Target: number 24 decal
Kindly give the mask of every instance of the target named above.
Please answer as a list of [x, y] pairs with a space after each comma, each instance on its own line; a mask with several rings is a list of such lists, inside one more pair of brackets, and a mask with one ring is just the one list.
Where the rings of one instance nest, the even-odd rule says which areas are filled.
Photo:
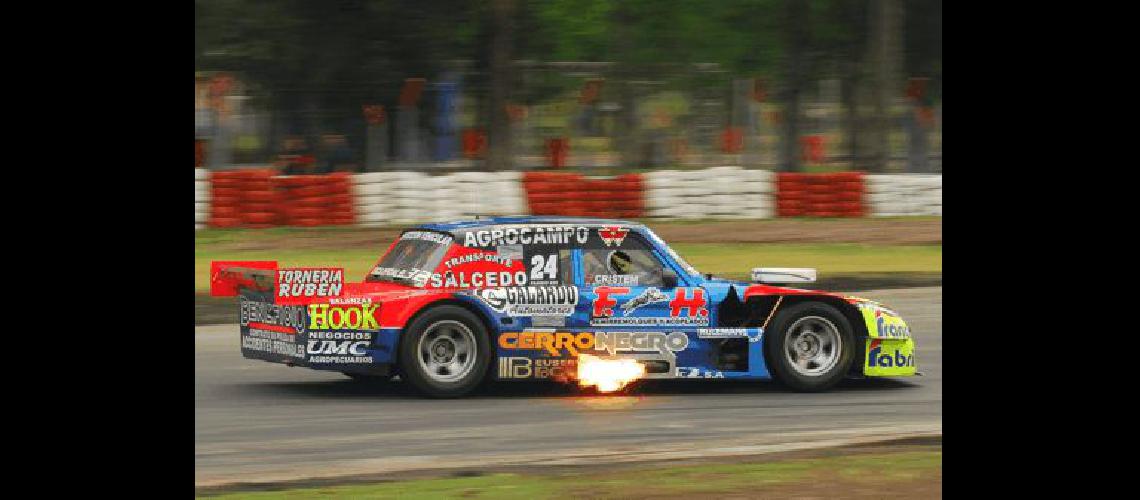
[[531, 280], [554, 279], [557, 275], [557, 255], [553, 254], [549, 255], [545, 255], [537, 254], [532, 257], [531, 262]]

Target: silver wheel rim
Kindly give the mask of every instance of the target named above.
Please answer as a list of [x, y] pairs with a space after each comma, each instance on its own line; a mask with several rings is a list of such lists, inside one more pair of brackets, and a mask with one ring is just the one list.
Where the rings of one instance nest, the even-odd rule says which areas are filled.
[[806, 316], [794, 322], [788, 330], [784, 348], [786, 358], [793, 369], [801, 375], [810, 376], [818, 376], [829, 372], [838, 362], [842, 348], [842, 341], [837, 328], [832, 322], [824, 318], [816, 316]]
[[417, 350], [417, 359], [424, 373], [432, 380], [438, 382], [454, 382], [463, 378], [474, 368], [477, 351], [475, 337], [471, 330], [461, 322], [449, 320], [432, 323], [420, 338]]

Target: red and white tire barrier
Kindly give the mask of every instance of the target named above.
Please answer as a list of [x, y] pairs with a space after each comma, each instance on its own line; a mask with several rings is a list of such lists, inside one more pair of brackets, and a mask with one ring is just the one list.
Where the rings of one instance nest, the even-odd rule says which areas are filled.
[[615, 218], [710, 219], [756, 219], [776, 217], [840, 217], [941, 215], [941, 175], [919, 174], [866, 175], [856, 172], [817, 174], [782, 173], [726, 166], [695, 170], [663, 170], [605, 178], [594, 178], [566, 172], [466, 172], [437, 175], [414, 171], [392, 171], [351, 175], [342, 173], [319, 176], [278, 176], [268, 169], [211, 172], [196, 168], [195, 187], [195, 228], [343, 225], [387, 226], [472, 217], [478, 215], [561, 215]]
[[351, 195], [351, 174], [337, 173], [326, 175], [278, 176], [272, 168], [208, 172], [203, 180], [196, 179], [195, 203], [197, 230], [200, 223], [212, 228], [265, 228], [283, 225], [297, 226], [351, 225], [356, 223], [354, 201]]

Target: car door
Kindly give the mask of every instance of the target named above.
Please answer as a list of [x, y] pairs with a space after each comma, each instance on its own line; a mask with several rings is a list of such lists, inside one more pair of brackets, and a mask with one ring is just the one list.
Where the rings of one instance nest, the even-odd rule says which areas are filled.
[[697, 328], [709, 325], [711, 308], [706, 291], [702, 288], [688, 285], [639, 234], [630, 234], [617, 244], [587, 245], [575, 252], [575, 280], [581, 290], [578, 309], [572, 319], [575, 330], [595, 332], [595, 351], [610, 355], [665, 362], [661, 364], [647, 363], [650, 378], [676, 376], [678, 357], [688, 346], [691, 338], [696, 338]]

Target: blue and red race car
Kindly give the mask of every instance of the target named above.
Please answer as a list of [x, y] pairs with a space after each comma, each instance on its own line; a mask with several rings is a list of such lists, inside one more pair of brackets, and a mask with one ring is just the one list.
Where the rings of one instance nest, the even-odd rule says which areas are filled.
[[299, 302], [286, 299], [301, 290], [280, 283], [288, 271], [274, 269], [274, 263], [258, 263], [269, 277], [278, 272], [277, 286], [268, 286], [256, 269], [234, 267], [218, 274], [235, 278], [240, 304], [242, 354], [249, 358], [341, 372], [360, 380], [384, 379], [396, 374], [424, 393], [438, 398], [466, 395], [485, 380], [557, 380], [597, 386], [600, 391], [615, 390], [637, 379], [711, 378], [774, 379], [802, 392], [825, 390], [848, 376], [906, 376], [916, 374], [914, 344], [905, 322], [895, 312], [869, 300], [838, 294], [772, 285], [815, 281], [814, 269], [754, 268], [752, 284], [701, 275], [646, 226], [629, 221], [562, 217], [501, 217], [421, 225], [404, 231], [362, 282], [335, 284], [329, 298]]

